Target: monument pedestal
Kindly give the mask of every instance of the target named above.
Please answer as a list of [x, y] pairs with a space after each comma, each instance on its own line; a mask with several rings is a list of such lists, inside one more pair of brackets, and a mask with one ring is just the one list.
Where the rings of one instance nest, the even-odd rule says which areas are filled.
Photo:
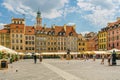
[[7, 69], [8, 69], [8, 63], [7, 59], [1, 59], [0, 62], [0, 70]]
[[66, 55], [66, 60], [71, 60], [71, 55], [69, 54]]

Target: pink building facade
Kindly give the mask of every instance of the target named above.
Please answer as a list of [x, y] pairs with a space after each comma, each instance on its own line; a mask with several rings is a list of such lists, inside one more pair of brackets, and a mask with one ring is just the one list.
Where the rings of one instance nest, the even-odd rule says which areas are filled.
[[108, 32], [107, 30], [108, 34], [108, 43], [107, 41], [108, 45], [108, 49], [107, 47], [108, 50], [115, 48], [120, 49], [120, 20], [118, 20], [115, 22], [110, 24], [109, 27]]

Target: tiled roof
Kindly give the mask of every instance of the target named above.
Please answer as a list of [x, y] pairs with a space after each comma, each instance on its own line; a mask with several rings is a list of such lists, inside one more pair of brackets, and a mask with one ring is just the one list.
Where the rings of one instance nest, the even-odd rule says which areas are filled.
[[0, 32], [1, 33], [9, 33], [9, 30], [5, 29], [1, 29]]
[[111, 27], [115, 25], [116, 24], [120, 24], [120, 20], [118, 20], [115, 22], [108, 23], [108, 27]]
[[64, 30], [63, 26], [55, 26], [55, 35], [58, 35], [59, 32], [64, 31]]
[[26, 26], [25, 29], [25, 35], [34, 35], [35, 34], [35, 30], [33, 26]]
[[10, 29], [16, 29], [16, 28], [20, 29], [24, 29], [24, 24], [10, 24]]
[[20, 20], [24, 21], [24, 19], [22, 18], [14, 18], [11, 20]]

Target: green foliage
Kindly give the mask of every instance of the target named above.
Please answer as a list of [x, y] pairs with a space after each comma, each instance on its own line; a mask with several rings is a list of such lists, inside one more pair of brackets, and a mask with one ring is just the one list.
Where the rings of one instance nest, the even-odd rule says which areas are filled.
[[0, 52], [0, 59], [4, 58], [3, 57], [2, 52]]

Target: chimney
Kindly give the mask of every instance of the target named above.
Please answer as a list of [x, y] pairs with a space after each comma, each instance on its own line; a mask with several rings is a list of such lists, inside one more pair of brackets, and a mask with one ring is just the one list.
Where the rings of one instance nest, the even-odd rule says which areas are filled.
[[53, 24], [52, 27], [53, 28], [55, 29], [55, 24]]
[[44, 28], [46, 28], [46, 24], [44, 24]]
[[76, 28], [76, 24], [74, 24], [73, 27], [74, 31]]
[[66, 32], [66, 24], [64, 24], [64, 29]]

